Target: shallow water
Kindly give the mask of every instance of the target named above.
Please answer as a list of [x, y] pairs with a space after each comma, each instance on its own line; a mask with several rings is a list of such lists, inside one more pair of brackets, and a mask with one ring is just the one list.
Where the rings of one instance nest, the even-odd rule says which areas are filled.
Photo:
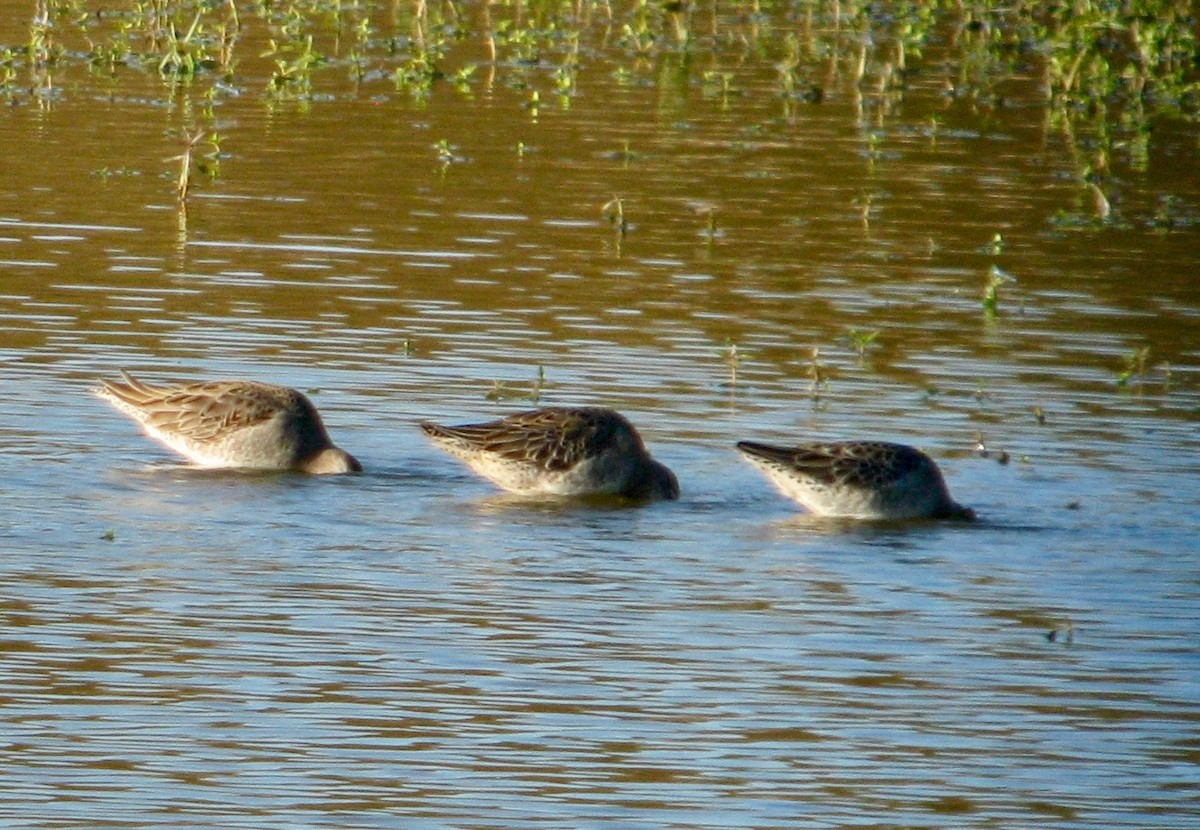
[[[177, 209], [172, 179], [182, 105], [151, 78], [67, 76], [51, 100], [19, 100], [0, 117], [0, 320], [0, 482], [6, 507], [0, 519], [0, 822], [20, 827], [847, 827], [1192, 827], [1200, 816], [1200, 621], [1197, 367], [1200, 309], [1195, 132], [1162, 124], [1146, 171], [1124, 169], [1118, 222], [1053, 223], [1056, 210], [1087, 211], [1067, 143], [1021, 104], [988, 119], [916, 82], [900, 111], [874, 121], [847, 92], [787, 114], [769, 94], [717, 95], [657, 75], [626, 84], [598, 65], [583, 70], [576, 98], [529, 113], [526, 90], [501, 85], [414, 102], [385, 84], [332, 88], [308, 107], [268, 107], [255, 87], [217, 98], [223, 174]], [[415, 421], [480, 419], [530, 406], [539, 403], [605, 402], [627, 413], [684, 487], [680, 502], [639, 507], [529, 501], [500, 495], [425, 442]], [[364, 461], [364, 475], [328, 479], [189, 470], [89, 392], [123, 366], [151, 380], [250, 377], [308, 390], [337, 441]], [[871, 437], [916, 443], [940, 461], [955, 496], [981, 513], [980, 523], [853, 524], [810, 519], [775, 494], [731, 446], [745, 439]], [[1154, 231], [1155, 191], [1168, 181], [1181, 222]], [[1124, 358], [1144, 343], [1153, 349], [1145, 375], [1118, 386]], [[992, 265], [1011, 275], [990, 315], [980, 301]], [[619, 194], [630, 229], [618, 235], [601, 211]], [[881, 331], [860, 360], [847, 330]], [[459, 159], [441, 166], [433, 145], [447, 138]], [[813, 386], [813, 347], [825, 385]]]

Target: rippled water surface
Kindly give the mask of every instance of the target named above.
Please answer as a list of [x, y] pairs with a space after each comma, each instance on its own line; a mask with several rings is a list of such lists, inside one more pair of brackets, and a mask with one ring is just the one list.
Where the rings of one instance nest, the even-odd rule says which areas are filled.
[[[253, 83], [215, 96], [222, 174], [177, 206], [173, 183], [190, 97], [167, 94], [157, 77], [64, 76], [56, 94], [16, 100], [0, 116], [0, 493], [0, 823], [15, 827], [971, 827], [1186, 828], [1200, 822], [1200, 491], [1197, 487], [1200, 409], [1200, 178], [1194, 129], [1162, 123], [1145, 169], [1126, 169], [1108, 221], [1094, 218], [1068, 142], [1019, 96], [1002, 113], [980, 113], [919, 75], [895, 113], [845, 91], [786, 108], [752, 72], [738, 77], [743, 94], [720, 95], [679, 69], [625, 79], [585, 64], [576, 96], [530, 111], [528, 90], [479, 80], [470, 98], [442, 87], [427, 101], [343, 79], [307, 105], [270, 106]], [[680, 502], [642, 506], [533, 502], [501, 495], [424, 441], [415, 421], [485, 419], [533, 404], [606, 403], [627, 413], [683, 484]], [[123, 367], [153, 381], [251, 377], [308, 391], [337, 441], [364, 461], [364, 475], [323, 479], [189, 469], [89, 392]], [[865, 525], [808, 519], [736, 455], [734, 440], [895, 439], [926, 448], [981, 522]], [[1160, 190], [1169, 184], [1176, 222], [1154, 224]], [[1005, 274], [993, 313], [981, 301], [993, 267]], [[1140, 346], [1151, 348], [1143, 371], [1117, 382]], [[628, 230], [617, 232], [603, 207], [619, 196]], [[851, 332], [879, 332], [860, 357]]]

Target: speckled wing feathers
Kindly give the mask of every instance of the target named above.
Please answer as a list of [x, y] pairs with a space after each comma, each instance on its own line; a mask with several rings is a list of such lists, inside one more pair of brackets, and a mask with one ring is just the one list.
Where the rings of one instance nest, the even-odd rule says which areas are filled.
[[354, 457], [332, 444], [318, 411], [301, 392], [285, 387], [251, 381], [216, 381], [161, 387], [145, 384], [123, 371], [123, 382], [102, 381], [97, 394], [140, 423], [147, 434], [201, 466], [283, 470], [287, 469], [316, 474], [331, 474], [362, 471], [361, 465]]
[[786, 463], [823, 483], [836, 484], [866, 489], [877, 489], [901, 480], [923, 466], [925, 461], [918, 451], [906, 446], [881, 442], [854, 442], [838, 444], [817, 444], [796, 448], [788, 455]]
[[870, 441], [852, 441], [833, 443], [813, 443], [790, 447], [779, 447], [751, 442], [738, 442], [738, 449], [767, 475], [782, 492], [818, 515], [870, 518], [973, 518], [973, 511], [956, 503], [950, 496], [937, 464], [922, 452], [907, 445]]
[[149, 427], [174, 434], [186, 440], [198, 443], [211, 442], [234, 431], [250, 427], [275, 417], [281, 410], [291, 410], [301, 405], [294, 390], [246, 381], [218, 381], [197, 383], [176, 387], [152, 387], [123, 372], [124, 384], [102, 380], [104, 390], [111, 401]]
[[670, 470], [650, 457], [635, 428], [620, 413], [601, 407], [553, 407], [520, 413], [488, 423], [449, 427], [423, 421], [422, 428], [440, 447], [461, 459], [476, 472], [508, 491], [527, 494], [580, 495], [618, 495], [638, 499], [654, 498], [677, 499], [679, 494], [678, 481]]
[[456, 426], [444, 426], [425, 422], [421, 426], [432, 436], [464, 444], [475, 450], [491, 453], [513, 463], [528, 464], [547, 471], [557, 472], [571, 469], [585, 459], [598, 456], [612, 441], [614, 433], [621, 425], [613, 414], [602, 410], [585, 409], [547, 408], [521, 413], [493, 422]]

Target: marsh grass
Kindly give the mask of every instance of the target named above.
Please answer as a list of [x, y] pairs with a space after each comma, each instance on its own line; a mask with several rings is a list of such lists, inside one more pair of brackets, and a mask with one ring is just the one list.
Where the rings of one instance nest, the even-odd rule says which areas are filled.
[[[1191, 0], [1078, 0], [1069, 4], [1014, 3], [997, 0], [921, 0], [875, 3], [846, 0], [756, 0], [752, 2], [617, 0], [510, 0], [502, 4], [463, 0], [134, 0], [118, 4], [98, 0], [33, 0], [26, 44], [0, 51], [0, 92], [11, 102], [69, 94], [61, 76], [100, 69], [117, 81], [150, 68], [162, 78], [166, 96], [201, 95], [214, 84], [260, 93], [267, 104], [319, 101], [349, 76], [357, 87], [381, 82], [421, 100], [445, 91], [470, 94], [474, 68], [488, 65], [489, 81], [528, 91], [524, 106], [536, 120], [544, 93], [555, 95], [562, 108], [587, 91], [581, 63], [606, 66], [622, 82], [690, 86], [726, 105], [733, 96], [764, 96], [783, 101], [783, 112], [841, 94], [857, 104], [864, 120], [867, 164], [879, 165], [889, 122], [900, 109], [916, 76], [939, 82], [947, 97], [967, 102], [985, 126], [1008, 106], [1012, 88], [1021, 86], [1045, 112], [1045, 122], [1104, 178], [1089, 179], [1090, 222], [1109, 222], [1115, 156], [1134, 172], [1148, 170], [1157, 119], [1200, 121], [1200, 30]], [[1198, 220], [1171, 211], [1169, 206], [1144, 224], [1164, 232]], [[871, 199], [857, 204], [863, 222], [871, 219]], [[929, 116], [931, 143], [939, 136], [938, 116]], [[764, 85], [753, 80], [763, 74], [776, 80]]]

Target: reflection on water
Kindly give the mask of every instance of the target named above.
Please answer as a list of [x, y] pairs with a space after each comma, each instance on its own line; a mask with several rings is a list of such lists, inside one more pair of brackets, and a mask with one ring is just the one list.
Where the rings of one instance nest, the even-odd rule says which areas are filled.
[[[430, 826], [954, 826], [1189, 827], [1200, 813], [1188, 794], [1200, 784], [1196, 620], [1197, 293], [1195, 229], [1049, 222], [1080, 198], [1075, 165], [1054, 135], [1016, 104], [988, 123], [918, 87], [871, 142], [851, 101], [834, 99], [783, 117], [771, 95], [668, 95], [585, 66], [587, 93], [531, 118], [525, 91], [496, 87], [484, 99], [333, 96], [296, 111], [270, 110], [253, 94], [219, 100], [223, 176], [176, 209], [158, 98], [96, 94], [88, 78], [41, 110], [14, 106], [0, 124], [5, 146], [54, 149], [53, 163], [7, 163], [0, 201], [0, 493], [0, 761], [0, 818], [17, 826]], [[417, 419], [481, 419], [532, 405], [597, 402], [624, 410], [682, 482], [682, 501], [638, 508], [519, 500], [499, 494], [423, 441]], [[120, 366], [157, 381], [246, 376], [302, 388], [367, 473], [334, 481], [189, 470], [88, 394]], [[734, 439], [880, 437], [918, 444], [940, 461], [955, 496], [980, 511], [979, 524], [860, 525], [804, 518], [735, 454]], [[1145, 179], [1170, 179], [1190, 210], [1200, 191], [1186, 136], [1165, 131]], [[624, 234], [601, 211], [616, 195], [623, 199]], [[993, 265], [1004, 273], [992, 311], [983, 302]], [[445, 137], [458, 159], [441, 166], [432, 147]], [[947, 106], [934, 141], [924, 127], [934, 107]], [[1129, 192], [1122, 210], [1152, 211]]]

